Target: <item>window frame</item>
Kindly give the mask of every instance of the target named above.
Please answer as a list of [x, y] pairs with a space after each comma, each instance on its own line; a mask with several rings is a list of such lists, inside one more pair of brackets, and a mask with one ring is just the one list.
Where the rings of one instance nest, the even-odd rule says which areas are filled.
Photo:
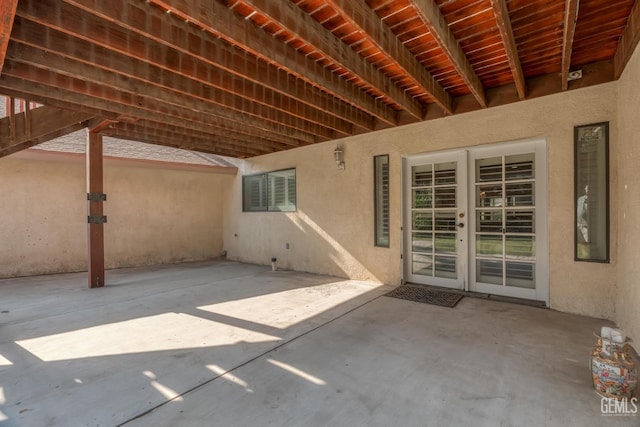
[[[389, 248], [391, 235], [390, 230], [390, 180], [390, 161], [389, 154], [382, 154], [373, 157], [374, 180], [373, 190], [374, 194], [374, 247]], [[384, 187], [385, 183], [381, 182], [383, 188], [379, 188], [379, 181], [384, 180], [383, 176], [379, 176], [378, 165], [378, 161], [383, 161], [386, 159], [387, 168], [386, 197], [386, 206], [384, 206], [385, 200], [383, 192], [385, 191]], [[386, 224], [382, 223], [382, 229], [386, 228], [386, 236], [379, 230], [380, 214], [386, 207], [387, 213]]]
[[[610, 136], [609, 121], [577, 126], [574, 127], [574, 205], [573, 213], [574, 229], [574, 261], [579, 262], [611, 263], [610, 252], [610, 163], [609, 145]], [[580, 130], [594, 127], [603, 127], [603, 137], [601, 141], [596, 142], [596, 144], [601, 144], [602, 154], [593, 159], [602, 169], [603, 176], [600, 182], [602, 188], [596, 186], [596, 189], [599, 193], [596, 198], [599, 203], [598, 207], [603, 210], [604, 216], [599, 218], [599, 222], [595, 228], [602, 229], [604, 236], [604, 254], [600, 256], [582, 256], [579, 249], [580, 241], [578, 218], [578, 203], [584, 192], [580, 187], [585, 185], [584, 181], [581, 177], [584, 167], [580, 154], [581, 149], [580, 145], [583, 141], [580, 140], [579, 135]], [[593, 225], [591, 221], [587, 224], [590, 230]], [[593, 187], [590, 191], [594, 194]], [[605, 192], [603, 198], [601, 192]]]
[[[297, 172], [295, 167], [262, 172], [253, 174], [242, 175], [242, 209], [243, 213], [262, 212], [297, 212]], [[291, 204], [289, 198], [290, 192], [285, 190], [289, 190], [289, 183], [285, 183], [284, 195], [288, 203], [293, 205], [293, 209], [289, 210], [281, 210], [271, 209], [273, 200], [270, 175], [289, 171], [293, 171], [294, 192], [295, 202]], [[255, 178], [260, 176], [264, 181], [265, 203], [263, 209], [248, 209], [246, 201], [247, 181], [251, 178]]]

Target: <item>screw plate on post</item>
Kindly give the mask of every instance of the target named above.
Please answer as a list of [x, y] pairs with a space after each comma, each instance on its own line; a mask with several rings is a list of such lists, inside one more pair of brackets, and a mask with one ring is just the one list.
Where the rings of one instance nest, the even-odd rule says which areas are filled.
[[88, 223], [91, 224], [102, 224], [107, 222], [107, 217], [103, 215], [89, 215], [88, 218]]
[[94, 202], [106, 201], [108, 196], [104, 193], [96, 192], [89, 192], [91, 193], [87, 193], [87, 200]]

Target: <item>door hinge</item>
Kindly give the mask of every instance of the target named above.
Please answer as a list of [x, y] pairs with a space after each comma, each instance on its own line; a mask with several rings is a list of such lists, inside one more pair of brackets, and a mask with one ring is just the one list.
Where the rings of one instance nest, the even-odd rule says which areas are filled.
[[403, 259], [403, 254], [400, 254], [400, 258]]

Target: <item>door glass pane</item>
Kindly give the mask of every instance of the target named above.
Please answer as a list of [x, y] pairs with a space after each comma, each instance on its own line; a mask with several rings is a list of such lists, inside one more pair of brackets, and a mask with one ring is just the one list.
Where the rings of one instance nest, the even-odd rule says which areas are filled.
[[528, 153], [526, 154], [514, 155], [505, 157], [505, 180], [509, 181], [512, 180], [534, 179], [534, 153]]
[[521, 262], [507, 261], [506, 264], [506, 284], [509, 286], [534, 289], [535, 285], [534, 275], [535, 269], [535, 264]]
[[413, 218], [412, 223], [413, 230], [422, 231], [432, 231], [433, 227], [432, 212], [413, 212], [412, 216]]
[[441, 187], [435, 188], [435, 199], [434, 208], [456, 208], [456, 186], [451, 187]]
[[503, 255], [503, 239], [502, 235], [476, 235], [476, 255], [484, 257], [497, 257], [501, 259]]
[[476, 280], [479, 282], [487, 283], [491, 284], [502, 285], [503, 279], [503, 265], [502, 261], [484, 260], [476, 260]]
[[506, 213], [506, 233], [535, 233], [534, 214], [534, 210], [507, 210]]
[[435, 233], [435, 252], [438, 254], [456, 254], [456, 233]]
[[502, 233], [502, 210], [480, 210], [476, 212], [476, 230], [479, 232], [491, 232]]
[[412, 251], [414, 252], [433, 253], [433, 240], [432, 233], [424, 233], [414, 232], [412, 242]]
[[523, 182], [521, 183], [514, 183], [506, 184], [505, 188], [506, 196], [506, 202], [507, 206], [534, 206], [534, 182]]
[[456, 211], [437, 211], [435, 214], [435, 231], [456, 231]]
[[412, 166], [412, 187], [423, 187], [432, 185], [432, 167], [431, 163], [426, 165]]
[[488, 185], [476, 185], [476, 207], [502, 207], [503, 203], [502, 184], [492, 184]]
[[456, 176], [456, 162], [448, 162], [446, 163], [439, 163], [434, 166], [435, 172], [435, 185], [456, 184], [457, 181]]
[[476, 160], [476, 182], [498, 182], [502, 181], [502, 174], [503, 170], [502, 163], [502, 157], [497, 157], [493, 158], [483, 159]]
[[412, 196], [412, 208], [432, 208], [432, 190], [428, 188], [426, 189], [416, 189], [412, 190], [413, 195]]
[[433, 264], [432, 255], [412, 254], [412, 273], [425, 276], [433, 276]]
[[440, 256], [435, 256], [435, 276], [438, 277], [453, 278], [454, 280], [457, 276], [456, 271], [456, 257]]
[[507, 235], [505, 243], [506, 251], [506, 256], [507, 258], [523, 260], [535, 260], [535, 236], [529, 236]]

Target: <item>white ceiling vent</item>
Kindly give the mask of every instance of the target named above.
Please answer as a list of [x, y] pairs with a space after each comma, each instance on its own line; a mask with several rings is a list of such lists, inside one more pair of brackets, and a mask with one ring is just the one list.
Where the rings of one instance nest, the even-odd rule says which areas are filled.
[[568, 74], [568, 81], [570, 81], [580, 79], [582, 78], [582, 70], [577, 70], [573, 71], [570, 71]]

